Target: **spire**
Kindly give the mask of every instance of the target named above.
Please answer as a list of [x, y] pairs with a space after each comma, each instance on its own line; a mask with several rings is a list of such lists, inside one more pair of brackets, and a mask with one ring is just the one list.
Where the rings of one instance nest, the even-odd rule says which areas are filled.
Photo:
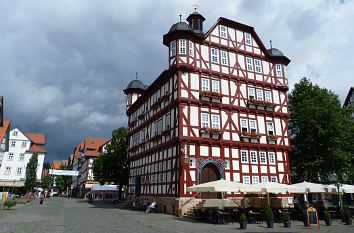
[[[205, 20], [205, 18], [200, 14], [196, 11], [194, 12], [188, 16], [187, 21], [189, 22], [189, 26], [192, 28], [195, 33], [199, 34], [203, 34], [203, 23]], [[197, 9], [195, 6], [195, 10]]]
[[270, 47], [272, 50], [272, 40], [268, 41], [270, 42]]

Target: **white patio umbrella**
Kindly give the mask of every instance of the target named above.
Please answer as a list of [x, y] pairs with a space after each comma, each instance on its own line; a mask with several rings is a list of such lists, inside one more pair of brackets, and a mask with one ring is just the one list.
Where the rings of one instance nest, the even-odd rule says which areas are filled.
[[340, 189], [341, 192], [348, 193], [354, 193], [354, 185], [350, 185], [346, 184], [347, 185], [343, 185]]
[[308, 201], [307, 194], [310, 193], [323, 193], [330, 192], [327, 190], [331, 189], [331, 185], [327, 185], [327, 186], [322, 184], [307, 182], [302, 182], [300, 183], [296, 183], [291, 185], [291, 186], [300, 188], [304, 191], [298, 193], [303, 193], [304, 195], [304, 201], [306, 202]]

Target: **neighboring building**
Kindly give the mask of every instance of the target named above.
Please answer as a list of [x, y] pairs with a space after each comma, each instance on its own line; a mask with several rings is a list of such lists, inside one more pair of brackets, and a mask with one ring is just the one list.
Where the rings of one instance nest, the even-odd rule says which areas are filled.
[[[3, 102], [3, 98], [4, 97], [0, 96], [0, 168], [1, 168], [3, 157], [4, 159], [4, 153], [9, 150], [9, 140], [10, 124], [11, 124], [10, 120], [5, 120], [4, 117], [3, 111], [4, 107]], [[1, 187], [1, 183], [0, 185]]]
[[50, 169], [58, 169], [58, 170], [62, 167], [66, 168], [68, 165], [68, 160], [54, 160], [51, 164]]
[[72, 180], [73, 188], [78, 188], [78, 196], [84, 197], [91, 188], [92, 184], [99, 183], [94, 180], [93, 171], [93, 160], [103, 154], [105, 150], [105, 145], [110, 141], [109, 139], [95, 138], [87, 138], [76, 147], [74, 151], [73, 170], [79, 170], [79, 177], [73, 177]]
[[[289, 114], [288, 109], [286, 67], [290, 61], [280, 50], [273, 48], [267, 49], [252, 27], [221, 17], [206, 33], [202, 32], [204, 17], [195, 11], [186, 20], [190, 23], [181, 22], [175, 23], [163, 37], [163, 44], [168, 47], [168, 68], [148, 87], [138, 80], [132, 81], [124, 91], [127, 96], [128, 131], [129, 141], [128, 149], [130, 165], [129, 193], [138, 197], [156, 199], [161, 207], [168, 213], [175, 213], [183, 209], [182, 204], [200, 198], [218, 198], [218, 195], [203, 193], [199, 196], [195, 193], [186, 192], [186, 187], [222, 178], [248, 184], [269, 181], [284, 183], [291, 183], [290, 177], [288, 120]], [[228, 193], [227, 197], [237, 197]]]
[[346, 98], [343, 106], [346, 107], [354, 107], [354, 87], [351, 87]]
[[46, 142], [46, 138], [44, 134], [34, 133], [26, 133], [17, 127], [10, 131], [10, 140], [9, 151], [5, 152], [0, 170], [0, 182], [6, 186], [17, 186], [19, 187], [24, 186], [26, 167], [33, 153], [38, 153], [38, 160], [37, 179], [40, 183], [41, 178], [44, 160], [45, 156], [48, 152], [43, 148]]
[[49, 163], [44, 163], [43, 165], [42, 176], [42, 180], [45, 176], [49, 176], [49, 170], [51, 166], [51, 164]]

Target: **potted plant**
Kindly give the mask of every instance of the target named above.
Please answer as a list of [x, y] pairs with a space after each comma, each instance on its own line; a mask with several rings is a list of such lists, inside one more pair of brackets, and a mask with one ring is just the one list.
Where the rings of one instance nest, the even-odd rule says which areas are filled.
[[272, 208], [268, 207], [266, 210], [266, 215], [267, 227], [269, 228], [273, 228], [274, 226], [274, 216]]
[[246, 229], [247, 227], [247, 219], [245, 213], [241, 213], [239, 220], [240, 225], [240, 229]]
[[352, 225], [352, 221], [351, 214], [350, 210], [347, 208], [345, 208], [342, 213], [343, 219], [347, 226], [348, 225]]
[[308, 220], [307, 211], [304, 207], [301, 212], [302, 221], [303, 221], [305, 227], [309, 226], [308, 225]]
[[9, 199], [7, 199], [5, 200], [3, 206], [4, 204], [4, 208], [9, 209], [10, 209], [16, 205], [18, 203], [16, 201]]
[[332, 224], [332, 222], [331, 215], [328, 210], [324, 210], [324, 220], [327, 226], [333, 225]]
[[285, 228], [289, 228], [291, 227], [291, 223], [290, 216], [289, 212], [284, 212], [283, 215], [284, 226]]

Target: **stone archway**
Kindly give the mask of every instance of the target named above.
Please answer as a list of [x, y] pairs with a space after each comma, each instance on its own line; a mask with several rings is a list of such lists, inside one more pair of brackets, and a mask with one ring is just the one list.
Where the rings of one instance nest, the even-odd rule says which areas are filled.
[[[198, 183], [205, 183], [213, 181], [218, 180], [221, 178], [221, 174], [217, 166], [213, 163], [209, 162], [210, 163], [206, 163], [202, 168], [200, 172], [200, 182]], [[220, 193], [202, 192], [201, 194], [201, 198], [204, 199], [220, 199], [221, 197]]]

